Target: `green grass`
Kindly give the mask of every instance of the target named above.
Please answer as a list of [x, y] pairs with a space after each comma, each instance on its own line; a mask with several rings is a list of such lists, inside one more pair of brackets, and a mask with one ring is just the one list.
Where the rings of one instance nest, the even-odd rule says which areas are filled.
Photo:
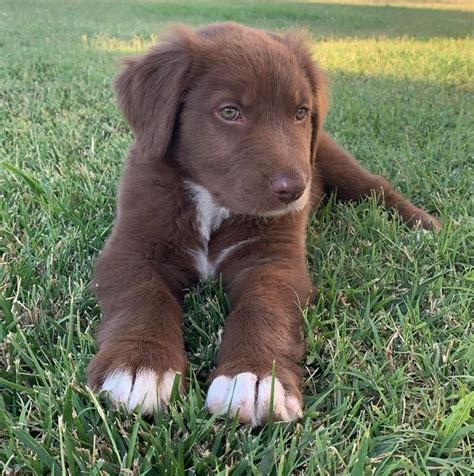
[[[474, 392], [473, 288], [472, 163], [474, 13], [452, 9], [347, 5], [232, 2], [179, 4], [138, 1], [5, 2], [0, 2], [0, 107], [2, 151], [2, 250], [3, 254], [0, 386], [0, 459], [3, 474], [115, 474], [193, 474], [378, 474], [473, 474]], [[168, 21], [194, 24], [231, 19], [266, 28], [307, 27], [314, 41], [314, 52], [331, 77], [332, 105], [326, 128], [370, 169], [386, 176], [415, 202], [437, 213], [445, 224], [440, 234], [413, 232], [370, 200], [357, 206], [337, 204], [331, 199], [313, 218], [309, 229], [308, 258], [313, 279], [321, 292], [314, 306], [305, 312], [307, 342], [304, 419], [296, 425], [276, 424], [257, 430], [239, 427], [234, 421], [215, 421], [202, 410], [206, 379], [216, 355], [218, 338], [229, 305], [219, 283], [206, 283], [186, 296], [185, 330], [191, 365], [189, 394], [173, 402], [168, 415], [156, 415], [152, 422], [111, 410], [85, 387], [85, 368], [96, 347], [94, 335], [101, 313], [88, 289], [94, 260], [109, 232], [114, 214], [114, 198], [120, 170], [131, 136], [115, 107], [110, 84], [120, 56], [142, 50]]]

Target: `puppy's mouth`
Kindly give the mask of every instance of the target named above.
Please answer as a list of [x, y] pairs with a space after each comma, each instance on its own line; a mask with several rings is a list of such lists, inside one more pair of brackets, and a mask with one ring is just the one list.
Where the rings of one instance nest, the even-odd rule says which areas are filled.
[[256, 212], [255, 215], [265, 217], [276, 217], [281, 216], [292, 213], [297, 213], [303, 210], [307, 205], [309, 201], [310, 195], [310, 187], [311, 186], [307, 185], [302, 193], [296, 200], [290, 201], [287, 203], [280, 201], [281, 205], [280, 207], [268, 210], [260, 211]]
[[305, 180], [301, 174], [297, 173], [290, 174], [281, 173], [276, 174], [272, 177], [265, 176], [265, 180], [267, 184], [266, 202], [254, 215], [265, 217], [276, 217], [291, 213], [296, 213], [304, 209], [309, 201], [311, 187], [309, 183]]

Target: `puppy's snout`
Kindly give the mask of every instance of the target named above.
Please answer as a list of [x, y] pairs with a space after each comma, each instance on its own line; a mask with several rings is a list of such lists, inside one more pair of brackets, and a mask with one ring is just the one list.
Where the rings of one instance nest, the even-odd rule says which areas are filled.
[[303, 177], [299, 176], [295, 176], [285, 175], [282, 174], [275, 177], [270, 181], [272, 190], [277, 196], [277, 197], [287, 205], [292, 202], [295, 201], [301, 197], [305, 189], [306, 185]]

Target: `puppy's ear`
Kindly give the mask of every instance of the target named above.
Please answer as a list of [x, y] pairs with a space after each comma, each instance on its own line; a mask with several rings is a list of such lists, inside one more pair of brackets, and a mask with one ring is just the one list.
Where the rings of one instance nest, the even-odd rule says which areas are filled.
[[192, 31], [184, 27], [178, 27], [171, 31], [165, 39], [147, 53], [139, 57], [126, 59], [124, 68], [116, 78], [114, 84], [119, 106], [124, 116], [132, 128], [141, 156], [149, 159], [162, 158], [165, 154], [170, 143], [180, 104], [189, 83], [190, 72], [192, 65], [192, 47], [195, 36]]
[[329, 103], [327, 89], [328, 91], [328, 82], [326, 74], [312, 60], [310, 64], [314, 70], [312, 72], [314, 80], [314, 94], [316, 104], [315, 111], [313, 111], [312, 122], [312, 132], [311, 155], [311, 160], [313, 163], [316, 159], [316, 152], [319, 138], [320, 138], [324, 123], [329, 107]]
[[314, 162], [316, 153], [318, 139], [322, 130], [329, 106], [327, 90], [328, 88], [328, 81], [325, 74], [313, 59], [311, 51], [308, 43], [307, 35], [296, 32], [290, 32], [281, 39], [286, 45], [295, 55], [310, 83], [315, 100], [315, 104], [312, 113], [312, 130], [311, 153], [311, 161]]

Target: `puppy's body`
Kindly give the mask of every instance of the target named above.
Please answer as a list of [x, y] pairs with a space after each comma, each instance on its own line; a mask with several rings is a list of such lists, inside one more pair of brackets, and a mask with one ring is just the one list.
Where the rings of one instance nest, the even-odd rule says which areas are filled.
[[436, 220], [395, 193], [386, 181], [369, 173], [326, 135], [322, 128], [326, 107], [324, 79], [299, 38], [278, 36], [232, 24], [222, 24], [193, 33], [182, 29], [142, 58], [131, 60], [116, 82], [121, 107], [135, 134], [120, 186], [117, 218], [111, 235], [96, 267], [95, 287], [104, 316], [98, 335], [100, 351], [89, 366], [89, 380], [94, 387], [107, 390], [114, 400], [132, 409], [139, 403], [148, 414], [167, 405], [175, 373], [186, 373], [186, 361], [181, 330], [183, 292], [198, 280], [221, 276], [232, 305], [207, 399], [207, 408], [213, 413], [239, 414], [240, 421], [258, 425], [268, 417], [272, 386], [271, 373], [274, 365], [277, 379], [274, 384], [274, 418], [293, 421], [301, 416], [300, 371], [298, 363], [303, 357], [304, 343], [301, 331], [301, 310], [313, 294], [305, 259], [305, 230], [310, 210], [318, 205], [324, 193], [335, 190], [340, 198], [353, 200], [375, 193], [382, 197], [386, 206], [396, 208], [408, 223], [420, 222], [426, 229], [437, 225]]

